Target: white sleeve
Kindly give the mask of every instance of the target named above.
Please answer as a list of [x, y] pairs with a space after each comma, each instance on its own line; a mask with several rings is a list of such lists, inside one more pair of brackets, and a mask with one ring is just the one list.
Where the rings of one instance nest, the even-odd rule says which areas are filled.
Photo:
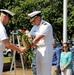
[[0, 30], [0, 38], [1, 40], [8, 39], [8, 37], [6, 33], [6, 30]]
[[40, 33], [39, 34], [46, 36], [47, 36], [48, 32], [51, 32], [52, 28], [51, 24], [49, 27], [49, 25], [45, 25], [40, 29]]

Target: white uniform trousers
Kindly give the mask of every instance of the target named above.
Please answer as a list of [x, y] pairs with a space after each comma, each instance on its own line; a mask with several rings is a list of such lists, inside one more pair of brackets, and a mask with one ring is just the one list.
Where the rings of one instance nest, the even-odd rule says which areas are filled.
[[0, 51], [0, 75], [2, 75], [3, 67], [3, 51]]
[[49, 46], [44, 46], [37, 49], [36, 61], [37, 75], [51, 75], [51, 71], [52, 63], [53, 49], [52, 45], [47, 45]]

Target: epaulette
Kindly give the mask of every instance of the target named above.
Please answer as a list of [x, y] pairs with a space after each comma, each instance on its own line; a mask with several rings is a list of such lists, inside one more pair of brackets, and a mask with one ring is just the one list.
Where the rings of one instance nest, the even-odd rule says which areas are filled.
[[46, 25], [47, 23], [46, 22], [42, 22], [42, 24]]

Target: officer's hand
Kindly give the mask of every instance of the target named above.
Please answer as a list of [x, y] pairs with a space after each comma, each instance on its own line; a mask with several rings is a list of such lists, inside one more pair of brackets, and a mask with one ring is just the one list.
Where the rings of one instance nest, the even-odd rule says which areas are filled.
[[27, 52], [26, 48], [23, 47], [22, 49], [21, 47], [19, 52], [22, 53], [26, 53]]
[[31, 47], [35, 49], [37, 48], [37, 45], [35, 45], [32, 43], [31, 42]]

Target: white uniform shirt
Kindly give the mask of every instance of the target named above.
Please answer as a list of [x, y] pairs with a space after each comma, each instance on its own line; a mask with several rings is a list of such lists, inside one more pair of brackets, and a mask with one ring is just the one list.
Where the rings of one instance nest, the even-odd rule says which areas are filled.
[[5, 28], [4, 27], [1, 21], [0, 23], [0, 51], [1, 51], [5, 50], [5, 46], [3, 42], [2, 41], [2, 40], [7, 39], [8, 39]]
[[53, 43], [53, 33], [51, 24], [43, 20], [42, 20], [39, 26], [35, 25], [33, 26], [30, 32], [31, 35], [36, 37], [38, 34], [44, 35], [45, 37], [40, 40], [37, 44], [38, 45], [48, 45]]

